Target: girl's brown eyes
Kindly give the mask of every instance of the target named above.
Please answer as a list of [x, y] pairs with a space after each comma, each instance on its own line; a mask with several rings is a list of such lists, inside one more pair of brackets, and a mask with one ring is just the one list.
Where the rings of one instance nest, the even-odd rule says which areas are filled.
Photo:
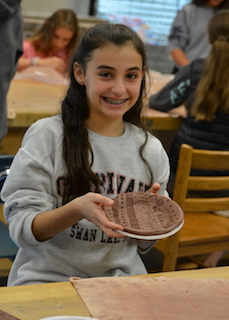
[[[130, 73], [126, 75], [126, 78], [132, 80], [136, 79], [138, 76], [136, 73]], [[99, 72], [99, 76], [103, 77], [104, 78], [110, 78], [113, 76], [108, 72], [101, 72], [100, 74]]]
[[103, 72], [99, 74], [101, 77], [107, 78], [111, 76], [108, 72]]
[[132, 79], [133, 79], [137, 78], [137, 74], [133, 73], [130, 74], [129, 75], [128, 73], [127, 78]]

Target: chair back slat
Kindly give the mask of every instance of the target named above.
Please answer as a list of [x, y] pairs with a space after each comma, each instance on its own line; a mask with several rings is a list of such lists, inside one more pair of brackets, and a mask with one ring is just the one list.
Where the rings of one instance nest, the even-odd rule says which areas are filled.
[[[206, 193], [213, 191], [228, 190], [229, 195], [229, 176], [195, 176], [191, 175], [191, 169], [210, 170], [222, 170], [226, 171], [229, 170], [229, 151], [206, 150], [194, 149], [190, 146], [186, 144], [182, 144], [180, 151], [177, 172], [174, 188], [173, 200], [177, 202], [184, 211], [196, 212], [194, 211], [207, 212], [211, 212], [219, 210], [229, 210], [229, 198], [225, 198], [225, 196], [220, 196], [216, 198], [210, 198], [210, 196], [205, 199], [201, 198], [198, 194], [199, 191], [206, 191]], [[190, 191], [192, 192], [190, 196]]]
[[193, 149], [192, 162], [192, 169], [209, 170], [229, 170], [229, 151], [220, 151], [212, 150], [214, 151], [209, 150], [205, 150]]
[[228, 177], [224, 176], [220, 177], [215, 177], [210, 176], [212, 177], [189, 177], [188, 182], [188, 190], [229, 190], [229, 175]]
[[190, 198], [186, 199], [184, 207], [184, 211], [187, 212], [210, 212], [222, 210], [229, 210], [229, 197], [225, 197], [221, 198]]

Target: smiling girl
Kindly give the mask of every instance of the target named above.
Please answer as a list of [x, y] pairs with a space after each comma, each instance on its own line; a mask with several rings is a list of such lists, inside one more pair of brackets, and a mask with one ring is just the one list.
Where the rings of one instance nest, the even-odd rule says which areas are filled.
[[148, 191], [167, 195], [166, 188], [169, 175], [169, 164], [167, 155], [160, 141], [144, 129], [140, 119], [143, 95], [145, 91], [146, 58], [143, 43], [134, 31], [124, 25], [98, 24], [85, 33], [73, 57], [70, 75], [70, 84], [65, 98], [62, 103], [62, 114], [53, 117], [40, 120], [30, 127], [25, 135], [22, 146], [16, 155], [2, 193], [5, 204], [5, 216], [9, 224], [11, 237], [20, 248], [10, 273], [8, 285], [17, 285], [57, 281], [66, 281], [73, 275], [82, 278], [104, 276], [122, 276], [143, 274], [147, 272], [139, 254], [139, 250], [148, 250], [155, 242], [138, 240], [121, 235], [117, 230], [124, 230], [120, 225], [110, 222], [104, 213], [103, 206], [111, 206], [115, 197], [120, 193], [135, 191]]

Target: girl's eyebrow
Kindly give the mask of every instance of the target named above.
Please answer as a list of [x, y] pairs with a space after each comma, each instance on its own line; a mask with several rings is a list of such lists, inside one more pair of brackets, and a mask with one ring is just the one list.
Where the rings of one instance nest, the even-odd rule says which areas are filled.
[[[104, 65], [100, 65], [96, 68], [99, 69], [107, 69], [114, 70], [116, 69], [110, 66]], [[140, 70], [140, 68], [136, 66], [137, 67], [132, 67], [127, 69], [126, 71], [136, 70]]]

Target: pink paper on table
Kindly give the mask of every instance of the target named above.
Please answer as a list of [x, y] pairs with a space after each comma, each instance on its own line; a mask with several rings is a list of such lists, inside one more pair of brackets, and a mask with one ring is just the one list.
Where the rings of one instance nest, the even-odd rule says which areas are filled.
[[0, 310], [0, 320], [21, 320], [13, 316], [2, 310]]
[[169, 278], [161, 277], [157, 278], [141, 277], [103, 277], [95, 278], [75, 280], [71, 277], [70, 279], [78, 293], [84, 302], [90, 313], [93, 317], [103, 320], [219, 320], [224, 320], [229, 319], [229, 280], [219, 279], [197, 279]]

